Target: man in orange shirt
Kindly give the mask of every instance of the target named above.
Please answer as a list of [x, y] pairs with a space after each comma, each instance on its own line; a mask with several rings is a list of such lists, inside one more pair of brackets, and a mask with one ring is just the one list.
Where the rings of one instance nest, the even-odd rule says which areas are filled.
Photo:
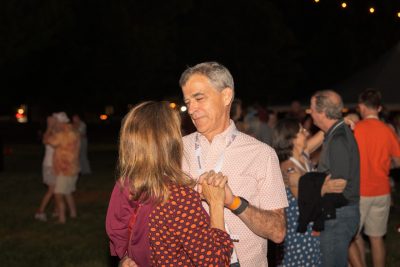
[[[365, 234], [369, 236], [374, 267], [381, 267], [385, 266], [385, 247], [383, 237], [386, 233], [391, 201], [390, 196], [389, 172], [392, 159], [398, 167], [400, 164], [400, 145], [398, 140], [394, 131], [383, 122], [379, 120], [378, 114], [381, 110], [381, 96], [380, 92], [374, 89], [366, 89], [359, 97], [359, 110], [363, 120], [356, 124], [354, 131], [355, 137], [359, 148], [360, 158], [360, 231], [363, 227]], [[351, 243], [350, 254], [360, 253], [364, 266], [366, 266], [365, 260], [363, 239], [358, 235], [355, 242]]]

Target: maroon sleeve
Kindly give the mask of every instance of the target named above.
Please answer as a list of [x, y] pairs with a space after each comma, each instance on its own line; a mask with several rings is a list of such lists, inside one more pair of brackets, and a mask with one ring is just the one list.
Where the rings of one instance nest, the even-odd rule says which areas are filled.
[[110, 199], [106, 217], [106, 231], [109, 237], [110, 241], [110, 252], [112, 256], [117, 256], [121, 258], [126, 254], [128, 243], [128, 228], [129, 220], [134, 209], [130, 202], [128, 198], [127, 190], [122, 188], [118, 181], [115, 185]]

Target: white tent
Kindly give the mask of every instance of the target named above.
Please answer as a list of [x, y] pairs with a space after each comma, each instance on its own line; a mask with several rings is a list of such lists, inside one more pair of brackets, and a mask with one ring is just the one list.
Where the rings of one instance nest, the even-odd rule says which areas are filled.
[[400, 109], [400, 41], [396, 46], [379, 59], [376, 63], [369, 66], [357, 73], [352, 77], [342, 83], [338, 84], [332, 87], [342, 96], [345, 103], [350, 106], [356, 104], [360, 93], [367, 88], [374, 88], [380, 90], [382, 94], [383, 104], [390, 109]]

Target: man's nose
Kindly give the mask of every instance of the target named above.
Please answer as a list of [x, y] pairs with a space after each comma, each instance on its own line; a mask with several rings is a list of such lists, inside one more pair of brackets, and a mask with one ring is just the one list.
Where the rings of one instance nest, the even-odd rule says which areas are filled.
[[187, 104], [188, 111], [189, 115], [191, 115], [195, 112], [197, 108], [197, 104], [195, 102], [191, 102]]

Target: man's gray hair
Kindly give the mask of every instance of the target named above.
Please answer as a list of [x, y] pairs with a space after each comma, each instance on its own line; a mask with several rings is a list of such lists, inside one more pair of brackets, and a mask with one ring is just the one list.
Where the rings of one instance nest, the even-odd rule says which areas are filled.
[[315, 99], [317, 113], [318, 111], [319, 113], [324, 112], [327, 118], [335, 120], [337, 119], [341, 119], [342, 117], [343, 102], [339, 94], [332, 90], [325, 90], [321, 91], [317, 91], [313, 96]]
[[221, 64], [217, 62], [204, 62], [196, 65], [192, 67], [188, 67], [182, 74], [179, 81], [180, 86], [182, 87], [185, 85], [192, 75], [198, 74], [206, 76], [210, 81], [213, 87], [215, 87], [218, 91], [222, 91], [224, 89], [228, 87], [234, 91], [234, 83], [233, 78], [231, 74], [227, 68]]

